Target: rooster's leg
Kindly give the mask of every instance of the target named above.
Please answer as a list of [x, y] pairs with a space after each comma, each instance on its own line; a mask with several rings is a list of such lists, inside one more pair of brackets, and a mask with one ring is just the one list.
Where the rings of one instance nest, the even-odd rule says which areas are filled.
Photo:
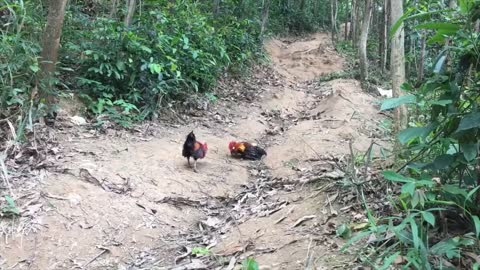
[[187, 157], [188, 166], [191, 168], [190, 157]]
[[197, 160], [194, 160], [194, 172], [198, 173], [196, 172], [198, 172], [197, 169]]

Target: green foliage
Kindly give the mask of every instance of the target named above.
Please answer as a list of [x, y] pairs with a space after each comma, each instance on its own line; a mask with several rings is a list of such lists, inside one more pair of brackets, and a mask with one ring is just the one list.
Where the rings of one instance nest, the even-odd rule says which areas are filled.
[[[159, 0], [144, 2], [137, 11], [129, 28], [125, 26], [122, 18], [126, 12], [121, 5], [116, 13], [112, 13], [110, 4], [98, 2], [92, 7], [81, 1], [76, 1], [69, 3], [64, 24], [57, 68], [58, 76], [52, 83], [63, 90], [77, 93], [86, 104], [90, 113], [97, 117], [98, 125], [107, 119], [128, 127], [134, 121], [157, 115], [160, 106], [182, 100], [189, 95], [209, 92], [214, 87], [219, 76], [224, 72], [243, 73], [248, 66], [262, 57], [262, 48], [259, 40], [258, 5], [244, 5], [241, 9], [236, 1], [221, 1], [221, 14], [213, 14], [210, 3], [201, 3], [197, 1], [181, 0], [175, 1]], [[4, 1], [6, 6], [0, 4], [1, 16], [0, 26], [0, 114], [5, 117], [13, 114], [26, 105], [30, 106], [29, 101], [31, 90], [36, 83], [36, 74], [40, 71], [39, 60], [41, 36], [44, 30], [46, 10], [44, 6], [33, 3], [20, 1]], [[40, 89], [58, 95], [55, 90], [49, 87]], [[215, 96], [206, 94], [214, 102]]]
[[416, 101], [416, 97], [413, 95], [406, 95], [396, 98], [392, 98], [384, 100], [381, 106], [381, 111], [386, 110], [393, 109], [398, 107], [404, 104], [408, 104], [415, 103]]
[[346, 224], [342, 224], [337, 228], [336, 233], [336, 235], [342, 238], [350, 238], [352, 233], [352, 232], [348, 225]]
[[[0, 5], [0, 10], [4, 11], [4, 15], [0, 20], [0, 116], [8, 116], [16, 112], [21, 107], [27, 103], [31, 90], [32, 84], [39, 69], [38, 56], [40, 52], [40, 47], [37, 41], [38, 37], [35, 33], [41, 33], [41, 11], [32, 3], [23, 3], [19, 5], [14, 1], [4, 1], [5, 6]], [[23, 29], [19, 27], [22, 22]]]
[[210, 255], [211, 253], [211, 251], [207, 248], [199, 247], [196, 247], [192, 248], [192, 249], [191, 253], [195, 255]]
[[2, 215], [9, 216], [15, 216], [20, 214], [20, 212], [16, 205], [14, 201], [10, 196], [6, 195], [5, 194], [5, 198], [7, 205], [2, 207], [0, 212], [1, 212]]
[[77, 76], [68, 83], [80, 91], [90, 110], [95, 114], [106, 114], [115, 120], [123, 119], [125, 124], [154, 115], [163, 102], [180, 99], [193, 93], [207, 92], [214, 86], [219, 75], [229, 68], [242, 68], [261, 53], [258, 41], [258, 27], [248, 20], [235, 20], [233, 16], [213, 20], [208, 13], [202, 11], [202, 7], [191, 1], [178, 1], [174, 3], [167, 1], [157, 1], [145, 5], [143, 15], [127, 29], [121, 21], [104, 18], [86, 18], [76, 15], [74, 7], [70, 12], [68, 24], [73, 28], [81, 28], [85, 31], [71, 31], [64, 34], [66, 52], [62, 61], [64, 65], [75, 66]]
[[242, 263], [242, 270], [258, 270], [259, 268], [258, 264], [255, 259], [251, 258], [246, 258]]
[[[426, 9], [415, 7], [409, 8], [400, 21], [414, 24], [406, 28], [410, 31], [423, 30], [429, 35], [428, 43], [444, 47], [440, 50], [434, 47], [430, 51], [437, 52], [436, 59], [432, 61], [431, 70], [426, 79], [415, 86], [406, 84], [403, 88], [409, 94], [398, 98], [384, 100], [381, 110], [393, 109], [403, 104], [408, 104], [412, 112], [416, 112], [419, 117], [411, 117], [408, 128], [399, 132], [397, 138], [403, 148], [398, 154], [398, 158], [406, 160], [406, 164], [397, 171], [384, 171], [383, 177], [400, 190], [399, 195], [394, 197], [393, 204], [396, 213], [391, 216], [369, 219], [370, 225], [363, 231], [352, 238], [347, 246], [361, 239], [374, 236], [378, 245], [388, 243], [388, 248], [383, 250], [379, 249], [363, 258], [366, 263], [385, 269], [400, 255], [404, 262], [403, 269], [438, 269], [446, 267], [445, 260], [460, 268], [467, 265], [456, 265], [463, 257], [465, 252], [480, 254], [480, 214], [479, 196], [480, 184], [479, 156], [480, 134], [480, 96], [478, 90], [480, 86], [480, 73], [477, 64], [480, 59], [477, 49], [480, 45], [479, 36], [470, 22], [472, 8], [476, 2], [464, 0], [457, 11], [433, 5]], [[398, 23], [393, 26], [393, 32], [399, 27]], [[451, 43], [448, 47], [444, 46], [447, 40]], [[470, 266], [474, 269], [473, 261]]]
[[320, 2], [310, 1], [290, 1], [272, 0], [270, 12], [270, 29], [273, 33], [298, 35], [313, 32], [318, 30], [324, 26], [330, 26], [330, 11], [328, 7]]

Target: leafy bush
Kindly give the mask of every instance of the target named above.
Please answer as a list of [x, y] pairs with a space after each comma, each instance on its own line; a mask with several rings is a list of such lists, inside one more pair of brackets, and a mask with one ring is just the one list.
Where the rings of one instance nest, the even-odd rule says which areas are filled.
[[23, 5], [16, 4], [15, 1], [4, 1], [4, 6], [0, 5], [1, 16], [0, 25], [0, 115], [9, 116], [18, 111], [19, 108], [26, 104], [34, 82], [35, 76], [39, 69], [38, 62], [38, 58], [40, 51], [40, 47], [38, 41], [38, 35], [41, 31], [42, 20], [41, 18], [42, 10], [31, 3], [26, 3]]
[[[387, 100], [382, 105], [382, 109], [391, 109], [403, 104], [408, 104], [417, 115], [410, 119], [410, 127], [400, 132], [397, 139], [404, 149], [400, 155], [407, 163], [397, 171], [384, 171], [384, 178], [401, 188], [398, 196], [393, 193], [388, 194], [396, 211], [395, 215], [376, 219], [371, 211], [368, 212], [370, 224], [368, 228], [350, 240], [349, 244], [373, 234], [375, 239], [373, 243], [377, 248], [363, 259], [368, 263], [385, 270], [397, 259], [404, 268], [425, 269], [436, 269], [452, 267], [464, 269], [478, 269], [480, 265], [472, 254], [480, 254], [480, 161], [479, 156], [480, 134], [480, 96], [478, 91], [480, 84], [479, 54], [474, 52], [479, 45], [479, 33], [475, 32], [470, 22], [472, 17], [477, 16], [473, 1], [460, 1], [459, 11], [439, 10], [431, 14], [442, 12], [445, 18], [450, 18], [449, 22], [418, 24], [416, 28], [434, 32], [428, 42], [444, 45], [447, 39], [452, 43], [438, 57], [432, 74], [417, 89], [407, 84], [403, 87], [410, 95]], [[428, 13], [421, 16], [428, 20]]]
[[87, 17], [70, 15], [68, 25], [72, 28], [85, 30], [67, 32], [64, 37], [66, 43], [63, 64], [67, 66], [75, 66], [77, 77], [69, 84], [80, 91], [90, 110], [97, 115], [103, 113], [132, 118], [129, 120], [142, 119], [155, 113], [163, 101], [182, 98], [192, 93], [205, 93], [214, 86], [220, 73], [231, 67], [244, 67], [261, 52], [258, 40], [258, 26], [253, 24], [248, 20], [237, 21], [232, 18], [228, 23], [215, 22], [194, 3], [189, 1], [177, 1], [176, 4], [167, 3], [162, 6], [157, 3], [146, 5], [143, 15], [127, 29], [120, 21], [104, 18], [99, 18], [92, 20]]

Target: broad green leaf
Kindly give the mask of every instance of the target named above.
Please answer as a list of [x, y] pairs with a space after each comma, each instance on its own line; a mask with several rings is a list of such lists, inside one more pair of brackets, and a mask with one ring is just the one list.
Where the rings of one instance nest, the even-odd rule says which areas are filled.
[[472, 215], [472, 220], [473, 220], [476, 232], [476, 237], [479, 238], [480, 236], [480, 220], [478, 216], [474, 215]]
[[415, 182], [414, 179], [405, 177], [393, 171], [387, 170], [388, 171], [383, 171], [383, 176], [388, 180], [395, 182], [399, 182], [408, 183]]
[[452, 164], [454, 160], [454, 156], [453, 155], [445, 154], [436, 157], [433, 163], [436, 169], [441, 170], [446, 168]]
[[251, 258], [246, 258], [242, 263], [242, 270], [258, 270], [259, 268], [258, 264], [255, 260]]
[[411, 9], [407, 11], [406, 11], [403, 16], [398, 19], [392, 27], [389, 36], [390, 40], [395, 34], [395, 33], [400, 27], [403, 22], [407, 20], [415, 19], [419, 19], [423, 18], [430, 19], [432, 15], [442, 13], [450, 12], [452, 10], [447, 9], [435, 10], [437, 11], [424, 12], [408, 16], [415, 10]]
[[453, 31], [457, 31], [462, 27], [458, 24], [449, 23], [441, 22], [433, 22], [431, 23], [427, 23], [419, 24], [414, 27], [416, 29], [425, 29], [442, 30]]
[[467, 15], [472, 7], [473, 5], [473, 1], [471, 0], [459, 0], [460, 11], [465, 15]]
[[416, 97], [413, 95], [406, 95], [396, 98], [392, 98], [384, 100], [381, 106], [381, 111], [392, 109], [400, 106], [404, 104], [409, 104], [416, 103]]
[[385, 258], [384, 262], [382, 266], [377, 269], [379, 270], [385, 270], [390, 269], [390, 267], [391, 265], [400, 254], [400, 252], [397, 252], [391, 255], [386, 258]]
[[411, 10], [408, 10], [395, 22], [391, 28], [390, 33], [390, 38], [392, 38], [402, 25], [405, 20], [409, 18], [409, 16], [413, 11], [413, 9], [409, 9]]
[[472, 113], [465, 115], [461, 121], [457, 130], [457, 132], [459, 131], [471, 129], [480, 127], [480, 112], [474, 112], [476, 113]]
[[468, 162], [472, 161], [477, 157], [478, 151], [478, 144], [461, 144], [461, 149], [463, 152], [465, 158]]
[[362, 231], [357, 234], [344, 244], [340, 250], [342, 252], [343, 252], [350, 246], [354, 243], [365, 237], [366, 237], [373, 233], [369, 231]]
[[121, 71], [125, 70], [125, 66], [124, 62], [120, 61], [117, 61], [116, 65], [117, 69]]
[[7, 203], [7, 206], [4, 207], [0, 210], [3, 212], [7, 214], [12, 214], [19, 215], [20, 213], [19, 209], [16, 206], [14, 199], [9, 196], [10, 195], [6, 195], [4, 196]]
[[453, 258], [458, 257], [459, 254], [458, 245], [451, 237], [450, 239], [439, 242], [433, 246], [432, 245], [431, 252], [434, 254], [438, 256], [445, 256], [448, 258]]
[[468, 195], [466, 191], [466, 190], [461, 188], [456, 185], [445, 185], [441, 187], [444, 191], [454, 195], [462, 195], [463, 197], [467, 197]]
[[418, 226], [414, 218], [410, 218], [409, 221], [410, 221], [412, 237], [414, 247], [418, 250], [418, 249], [420, 246], [420, 239], [418, 233]]
[[345, 224], [341, 224], [337, 229], [336, 231], [336, 235], [342, 238], [349, 238], [351, 235], [351, 231], [349, 227]]
[[444, 106], [454, 103], [453, 102], [452, 100], [436, 100], [438, 101], [434, 101], [429, 104], [435, 105]]
[[435, 226], [435, 217], [431, 212], [425, 211], [423, 212], [422, 213], [423, 219], [427, 222], [433, 227]]
[[444, 43], [445, 41], [445, 37], [441, 34], [437, 32], [435, 35], [428, 39], [428, 40], [427, 44], [430, 45], [437, 43]]
[[412, 196], [414, 195], [416, 184], [413, 182], [409, 182], [411, 183], [407, 183], [402, 186], [401, 191], [403, 193], [407, 193], [411, 195]]
[[477, 187], [473, 189], [469, 192], [468, 193], [465, 199], [465, 203], [470, 200], [473, 195], [480, 189], [480, 186], [477, 186]]
[[29, 66], [30, 70], [31, 70], [35, 73], [36, 73], [40, 70], [40, 66], [39, 68], [38, 64], [33, 64], [35, 65], [31, 65]]
[[421, 199], [420, 198], [420, 194], [417, 189], [417, 191], [414, 192], [411, 202], [412, 207], [415, 208], [419, 204]]
[[399, 132], [398, 136], [399, 142], [403, 145], [408, 142], [415, 138], [420, 137], [425, 137], [431, 131], [431, 127], [429, 126], [425, 126], [427, 127], [414, 127], [405, 129]]

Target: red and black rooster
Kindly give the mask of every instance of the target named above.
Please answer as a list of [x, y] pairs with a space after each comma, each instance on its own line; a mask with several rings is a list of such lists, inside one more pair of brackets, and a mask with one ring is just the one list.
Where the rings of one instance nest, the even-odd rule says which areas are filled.
[[266, 151], [260, 147], [247, 142], [237, 142], [233, 141], [229, 143], [229, 149], [232, 156], [237, 157], [238, 157], [249, 160], [261, 160], [264, 155], [267, 155]]
[[182, 155], [187, 158], [188, 164], [191, 168], [190, 159], [191, 158], [195, 159], [194, 160], [194, 171], [197, 172], [197, 160], [205, 157], [208, 149], [207, 143], [203, 143], [196, 141], [196, 139], [195, 135], [192, 130], [188, 135], [184, 144], [183, 147]]

